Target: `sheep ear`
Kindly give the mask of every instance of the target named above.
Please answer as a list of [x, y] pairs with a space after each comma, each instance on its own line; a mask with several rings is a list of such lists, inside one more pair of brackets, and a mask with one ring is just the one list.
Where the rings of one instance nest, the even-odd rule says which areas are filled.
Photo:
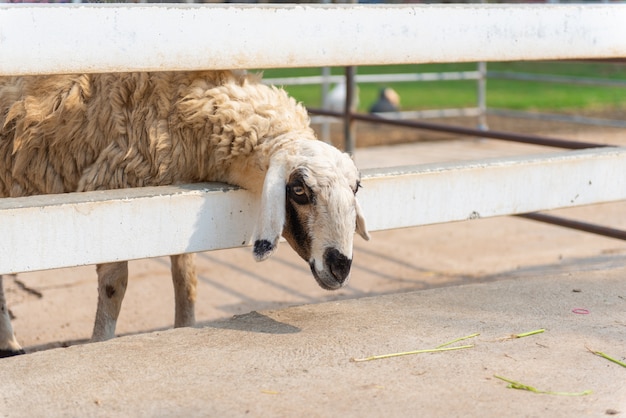
[[256, 226], [255, 232], [253, 236], [254, 243], [253, 252], [254, 256], [257, 261], [262, 261], [266, 259], [274, 252], [276, 248], [285, 223], [286, 188], [286, 169], [284, 165], [276, 162], [276, 156], [271, 162], [265, 177], [261, 199], [261, 203]]
[[361, 208], [357, 200], [355, 198], [356, 218], [356, 231], [362, 238], [366, 240], [370, 240], [370, 235], [368, 231], [366, 226], [366, 222]]

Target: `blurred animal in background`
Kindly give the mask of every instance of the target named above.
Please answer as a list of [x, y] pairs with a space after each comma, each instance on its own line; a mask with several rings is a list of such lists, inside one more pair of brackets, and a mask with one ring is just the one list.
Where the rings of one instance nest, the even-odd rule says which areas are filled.
[[[328, 93], [323, 102], [324, 109], [339, 112], [343, 112], [345, 108], [346, 92], [346, 85], [343, 81], [335, 85]], [[355, 108], [358, 107], [359, 101], [359, 92], [357, 87], [355, 92], [354, 105]]]
[[389, 87], [383, 87], [380, 91], [378, 100], [370, 107], [369, 112], [372, 113], [395, 112], [399, 112], [400, 101], [400, 97], [398, 93], [393, 89]]

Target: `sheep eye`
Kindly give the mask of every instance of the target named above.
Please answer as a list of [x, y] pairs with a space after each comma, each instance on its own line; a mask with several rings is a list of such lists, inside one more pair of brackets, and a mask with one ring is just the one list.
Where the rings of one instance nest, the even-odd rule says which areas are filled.
[[356, 186], [354, 190], [354, 193], [355, 195], [362, 186], [360, 181], [357, 181]]
[[307, 194], [305, 186], [299, 183], [288, 185], [287, 191], [290, 197], [294, 202], [298, 204], [303, 205], [310, 203], [309, 197]]

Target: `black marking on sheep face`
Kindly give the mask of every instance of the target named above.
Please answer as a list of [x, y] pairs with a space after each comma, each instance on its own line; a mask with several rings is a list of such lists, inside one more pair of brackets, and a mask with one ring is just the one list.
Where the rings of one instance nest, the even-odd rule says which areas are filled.
[[292, 174], [286, 187], [287, 200], [286, 198], [285, 225], [282, 234], [292, 247], [304, 260], [309, 261], [311, 254], [311, 238], [309, 232], [309, 214], [311, 209], [311, 205], [315, 203], [315, 196], [304, 180], [303, 172], [297, 171]]

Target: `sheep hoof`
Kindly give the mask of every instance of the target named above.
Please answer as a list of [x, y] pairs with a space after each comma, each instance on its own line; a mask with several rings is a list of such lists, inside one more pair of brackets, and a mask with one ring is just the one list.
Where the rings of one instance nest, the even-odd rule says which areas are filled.
[[275, 249], [275, 245], [269, 241], [264, 239], [260, 239], [255, 241], [253, 250], [254, 256], [257, 261], [262, 261], [266, 259], [273, 253]]
[[4, 349], [0, 350], [0, 358], [10, 357], [13, 356], [25, 354], [25, 351], [22, 349], [13, 350], [11, 349]]

